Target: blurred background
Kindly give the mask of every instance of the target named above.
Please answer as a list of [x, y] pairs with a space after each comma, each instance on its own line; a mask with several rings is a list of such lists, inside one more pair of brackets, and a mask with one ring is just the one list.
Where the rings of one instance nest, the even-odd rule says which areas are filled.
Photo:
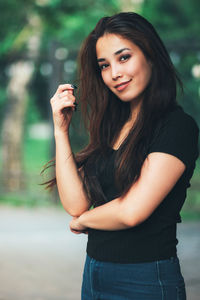
[[[179, 101], [186, 111], [192, 115], [200, 126], [200, 31], [199, 16], [200, 2], [196, 0], [171, 0], [167, 1], [157, 0], [152, 1], [144, 0], [101, 0], [97, 1], [89, 0], [10, 0], [0, 2], [0, 128], [1, 132], [0, 159], [1, 164], [0, 175], [0, 203], [7, 203], [26, 206], [47, 205], [59, 202], [56, 192], [49, 194], [40, 183], [47, 179], [39, 176], [44, 164], [54, 156], [54, 145], [49, 100], [59, 84], [68, 82], [78, 84], [76, 80], [77, 64], [77, 55], [83, 40], [92, 29], [100, 17], [113, 14], [122, 11], [135, 11], [140, 13], [151, 21], [161, 36], [182, 79], [185, 87], [185, 95]], [[188, 193], [188, 199], [184, 207], [183, 216], [189, 218], [197, 218], [200, 214], [200, 196], [199, 192], [200, 186], [199, 168], [197, 163], [197, 168], [192, 181], [192, 186]], [[87, 136], [80, 121], [80, 111], [73, 116], [73, 126], [71, 126], [71, 139], [74, 151], [77, 151], [87, 143]]]
[[[155, 27], [165, 44], [185, 86], [185, 94], [178, 99], [185, 111], [192, 115], [200, 127], [200, 25], [199, 18], [200, 0], [170, 0], [166, 1], [158, 0], [83, 0], [0, 0], [0, 144], [0, 210], [6, 207], [38, 209], [50, 209], [54, 208], [62, 210], [56, 191], [49, 193], [40, 184], [52, 176], [50, 169], [47, 175], [40, 177], [41, 168], [54, 156], [54, 145], [50, 106], [49, 100], [59, 84], [69, 82], [78, 85], [76, 78], [77, 70], [77, 56], [82, 42], [101, 17], [124, 11], [135, 11], [146, 17]], [[200, 169], [198, 161], [185, 204], [182, 213], [183, 221], [200, 221]], [[74, 114], [70, 134], [74, 152], [80, 150], [87, 142], [87, 136], [81, 122], [80, 111]]]

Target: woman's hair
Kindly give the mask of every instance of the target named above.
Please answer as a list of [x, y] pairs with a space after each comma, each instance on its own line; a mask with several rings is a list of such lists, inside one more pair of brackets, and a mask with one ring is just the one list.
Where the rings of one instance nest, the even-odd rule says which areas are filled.
[[99, 38], [106, 34], [115, 34], [127, 39], [138, 46], [146, 57], [152, 64], [152, 72], [150, 81], [143, 95], [143, 99], [140, 108], [136, 121], [128, 136], [122, 144], [116, 154], [114, 165], [116, 185], [118, 189], [118, 196], [123, 195], [128, 191], [130, 187], [140, 176], [141, 168], [145, 158], [148, 144], [158, 122], [162, 118], [177, 105], [176, 98], [176, 90], [177, 82], [182, 86], [167, 51], [160, 38], [151, 24], [144, 18], [136, 13], [128, 12], [124, 12], [113, 16], [100, 19], [96, 26], [86, 39], [79, 54], [80, 81], [79, 92], [82, 111], [89, 134], [90, 140], [88, 145], [76, 155], [77, 166], [82, 168], [84, 176], [84, 184], [89, 198], [92, 204], [97, 205], [104, 202], [105, 196], [99, 183], [95, 169], [96, 164], [101, 156], [109, 153], [117, 138], [121, 129], [130, 116], [130, 103], [121, 101], [117, 96], [110, 91], [104, 83], [101, 75], [101, 71], [97, 62], [96, 49], [96, 44]]

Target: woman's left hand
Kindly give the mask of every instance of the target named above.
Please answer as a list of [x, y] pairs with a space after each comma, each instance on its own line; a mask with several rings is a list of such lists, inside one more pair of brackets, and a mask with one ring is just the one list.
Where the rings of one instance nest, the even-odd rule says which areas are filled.
[[85, 226], [81, 225], [79, 221], [79, 217], [73, 217], [73, 219], [71, 220], [69, 224], [70, 228], [70, 229], [73, 233], [78, 234], [84, 233], [87, 234], [88, 232], [87, 233], [87, 228]]

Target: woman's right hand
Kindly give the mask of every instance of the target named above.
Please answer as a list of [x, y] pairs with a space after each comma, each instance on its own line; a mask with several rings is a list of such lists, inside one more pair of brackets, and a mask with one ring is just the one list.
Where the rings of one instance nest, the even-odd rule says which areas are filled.
[[68, 132], [69, 127], [73, 112], [75, 109], [75, 100], [76, 100], [73, 94], [74, 87], [70, 84], [62, 84], [64, 85], [59, 85], [57, 90], [53, 97], [52, 97], [50, 101], [52, 109], [53, 118], [54, 126], [54, 131], [64, 132]]

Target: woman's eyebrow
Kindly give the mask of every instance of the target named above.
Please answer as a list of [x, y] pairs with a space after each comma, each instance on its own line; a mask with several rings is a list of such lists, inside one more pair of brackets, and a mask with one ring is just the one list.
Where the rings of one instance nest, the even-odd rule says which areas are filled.
[[132, 50], [128, 48], [123, 48], [119, 50], [114, 53], [116, 55], [120, 54], [121, 53], [125, 50]]
[[[119, 50], [114, 53], [114, 55], [118, 55], [124, 51], [127, 50], [132, 50], [128, 48], [123, 48]], [[106, 60], [105, 58], [101, 58], [97, 59], [97, 62], [102, 62]]]

